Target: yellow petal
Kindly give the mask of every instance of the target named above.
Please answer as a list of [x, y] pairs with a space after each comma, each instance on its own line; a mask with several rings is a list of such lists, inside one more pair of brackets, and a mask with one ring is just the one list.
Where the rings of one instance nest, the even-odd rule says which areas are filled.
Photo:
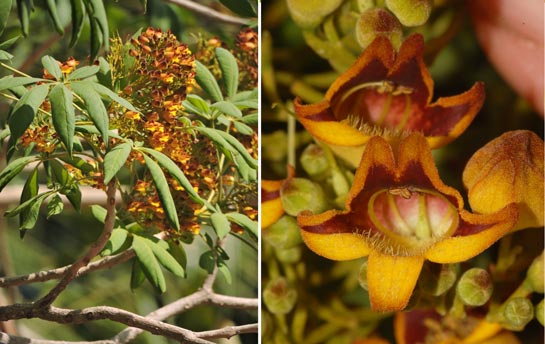
[[261, 203], [261, 228], [267, 228], [278, 220], [284, 213], [280, 197], [272, 200]]
[[468, 162], [463, 174], [463, 182], [468, 191], [469, 203], [474, 211], [485, 214], [492, 213], [502, 208], [507, 204], [513, 202], [517, 203], [519, 207], [519, 220], [513, 230], [535, 227], [544, 227], [544, 141], [534, 133], [526, 130], [517, 130], [508, 132], [493, 140], [477, 151]]
[[307, 246], [314, 252], [328, 259], [340, 261], [345, 260], [350, 260], [363, 257], [369, 254], [370, 248], [362, 237], [356, 234], [348, 233], [326, 234], [320, 234], [303, 231], [301, 231], [302, 238]]
[[497, 323], [494, 323], [484, 320], [479, 323], [470, 335], [464, 339], [463, 344], [474, 344], [481, 343], [485, 340], [490, 338], [494, 336], [503, 329], [501, 325]]
[[513, 203], [496, 213], [488, 215], [477, 215], [464, 211], [460, 212], [461, 220], [468, 224], [472, 225], [476, 228], [489, 227], [473, 234], [453, 236], [437, 243], [426, 251], [425, 257], [429, 260], [434, 262], [443, 264], [460, 262], [465, 261], [481, 253], [512, 229], [517, 220], [518, 216], [517, 206]]
[[367, 270], [367, 280], [371, 306], [374, 311], [396, 311], [403, 310], [406, 306], [411, 296], [419, 276], [424, 261], [424, 257], [418, 256], [392, 256], [383, 254], [376, 251], [372, 251], [369, 256]]

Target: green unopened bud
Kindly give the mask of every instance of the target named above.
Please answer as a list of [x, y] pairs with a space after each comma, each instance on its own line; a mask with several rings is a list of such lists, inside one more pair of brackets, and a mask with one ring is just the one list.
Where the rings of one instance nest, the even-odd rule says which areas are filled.
[[478, 268], [472, 268], [463, 274], [458, 283], [456, 290], [457, 295], [464, 304], [468, 306], [483, 306], [490, 298], [493, 291], [493, 283], [490, 275], [486, 270]]
[[535, 307], [535, 315], [536, 319], [540, 322], [541, 325], [545, 325], [544, 323], [545, 313], [544, 304], [544, 300], [542, 299]]
[[325, 194], [321, 187], [317, 184], [307, 179], [299, 178], [293, 178], [285, 182], [280, 191], [281, 199], [283, 207], [286, 213], [293, 216], [297, 216], [301, 211], [308, 210], [312, 211], [314, 213], [321, 213], [327, 209], [327, 202]]
[[410, 27], [423, 25], [428, 19], [431, 13], [433, 6], [433, 0], [386, 0], [386, 5], [390, 11], [392, 11], [403, 25]]
[[278, 314], [288, 314], [293, 308], [297, 299], [297, 293], [295, 289], [290, 286], [285, 278], [281, 277], [269, 281], [263, 292], [263, 301], [271, 313]]
[[510, 330], [517, 331], [523, 330], [526, 325], [533, 319], [534, 315], [534, 309], [532, 303], [528, 299], [521, 297], [516, 297], [509, 300], [504, 304], [503, 309], [503, 315], [504, 319], [503, 326]]
[[425, 293], [434, 296], [439, 296], [451, 289], [456, 281], [457, 277], [456, 265], [452, 264], [443, 264], [445, 265], [429, 263], [431, 264], [425, 264], [418, 282], [420, 289]]
[[305, 171], [309, 176], [315, 180], [322, 180], [327, 177], [330, 171], [329, 164], [327, 157], [323, 149], [318, 145], [314, 144], [310, 144], [304, 150], [301, 155], [300, 161], [302, 166]]
[[357, 8], [359, 13], [361, 13], [376, 6], [376, 1], [374, 0], [357, 0], [356, 3]]
[[358, 275], [358, 281], [360, 285], [363, 289], [367, 291], [368, 290], [367, 273], [367, 259], [360, 267], [360, 269]]
[[288, 9], [295, 23], [304, 28], [311, 28], [320, 24], [324, 19], [328, 15], [343, 3], [343, 0], [287, 0]]
[[282, 263], [287, 264], [294, 264], [301, 261], [302, 249], [301, 245], [285, 249], [278, 249], [275, 251], [277, 259]]
[[527, 272], [527, 280], [534, 292], [540, 293], [544, 293], [544, 287], [545, 289], [544, 280], [544, 258], [543, 253], [535, 259], [530, 266]]
[[393, 16], [390, 12], [380, 8], [372, 8], [362, 13], [360, 16], [356, 26], [356, 38], [360, 46], [363, 48], [367, 47], [373, 40], [379, 36], [383, 36], [388, 38], [397, 50], [401, 44], [403, 34], [401, 26], [397, 18]]
[[283, 249], [292, 247], [301, 244], [302, 240], [299, 228], [296, 219], [290, 216], [284, 216], [281, 217], [278, 221], [273, 224], [266, 229], [262, 231], [264, 240], [268, 243], [272, 245], [277, 248]]

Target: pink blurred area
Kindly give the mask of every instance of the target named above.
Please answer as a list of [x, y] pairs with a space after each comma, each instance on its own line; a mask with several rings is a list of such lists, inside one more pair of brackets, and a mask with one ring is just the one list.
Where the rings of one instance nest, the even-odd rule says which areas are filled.
[[507, 82], [543, 116], [544, 112], [544, 18], [545, 8], [543, 0], [467, 0], [466, 2], [470, 10], [477, 36], [483, 49], [492, 63]]

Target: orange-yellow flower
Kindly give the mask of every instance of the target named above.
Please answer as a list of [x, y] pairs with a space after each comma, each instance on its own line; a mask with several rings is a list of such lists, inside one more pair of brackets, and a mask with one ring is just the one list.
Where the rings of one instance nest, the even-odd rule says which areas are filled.
[[515, 202], [519, 208], [519, 220], [513, 230], [535, 227], [543, 227], [544, 223], [544, 141], [534, 133], [526, 130], [517, 130], [508, 132], [493, 140], [477, 151], [468, 162], [463, 174], [464, 185], [468, 190], [468, 199], [473, 211], [485, 214], [497, 211], [508, 203]]
[[261, 228], [263, 229], [268, 227], [281, 218], [284, 212], [280, 196], [280, 190], [284, 184], [285, 181], [295, 176], [295, 172], [292, 167], [288, 167], [288, 175], [287, 179], [281, 180], [261, 180]]
[[392, 44], [387, 38], [377, 37], [360, 56], [353, 66], [345, 72], [330, 86], [322, 102], [304, 106], [299, 98], [295, 99], [295, 110], [299, 120], [313, 136], [332, 145], [347, 147], [353, 147], [353, 154], [359, 158], [366, 142], [375, 134], [397, 137], [400, 132], [419, 132], [423, 134], [432, 148], [443, 146], [458, 137], [470, 124], [484, 102], [484, 85], [478, 82], [467, 92], [455, 96], [440, 98], [432, 104], [433, 82], [423, 60], [424, 43], [421, 35], [415, 34], [410, 36], [403, 42], [397, 55]]
[[464, 261], [479, 254], [508, 232], [517, 221], [517, 207], [512, 203], [497, 212], [485, 215], [476, 215], [464, 210], [462, 197], [457, 190], [447, 186], [441, 181], [428, 144], [423, 136], [415, 133], [408, 136], [394, 148], [383, 138], [378, 136], [370, 139], [362, 156], [352, 187], [348, 194], [344, 210], [330, 210], [317, 215], [302, 212], [297, 218], [303, 239], [309, 248], [318, 254], [333, 260], [348, 260], [368, 256], [367, 280], [372, 309], [380, 311], [392, 311], [404, 309], [408, 302], [420, 273], [424, 260], [440, 263], [451, 263]]

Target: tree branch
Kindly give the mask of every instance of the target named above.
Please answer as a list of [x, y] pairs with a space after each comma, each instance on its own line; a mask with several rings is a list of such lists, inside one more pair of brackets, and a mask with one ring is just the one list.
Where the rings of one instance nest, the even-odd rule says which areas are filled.
[[103, 232], [100, 236], [91, 246], [86, 254], [81, 258], [70, 266], [61, 280], [50, 292], [41, 299], [36, 302], [37, 307], [41, 308], [49, 306], [77, 275], [80, 268], [85, 266], [103, 249], [110, 237], [115, 224], [116, 208], [116, 182], [115, 178], [108, 184], [106, 192], [107, 196], [106, 215]]
[[186, 343], [209, 344], [210, 342], [199, 338], [191, 331], [172, 325], [157, 320], [144, 317], [118, 308], [106, 306], [100, 306], [74, 310], [59, 308], [51, 306], [45, 309], [41, 308], [37, 308], [31, 303], [25, 304], [15, 304], [10, 306], [0, 307], [0, 320], [30, 318], [38, 318], [59, 323], [68, 324], [79, 324], [91, 321], [108, 319], [114, 321], [130, 326], [134, 326], [147, 331], [153, 334], [160, 335]]
[[[208, 275], [203, 283], [203, 287], [196, 292], [188, 296], [179, 299], [171, 303], [148, 314], [146, 318], [158, 320], [163, 320], [175, 315], [180, 314], [187, 310], [200, 305], [210, 304], [241, 309], [253, 309], [257, 310], [259, 306], [259, 300], [256, 298], [243, 298], [217, 294], [213, 292], [212, 287], [216, 277], [217, 269], [215, 269], [212, 274]], [[136, 328], [127, 328], [112, 338], [117, 343], [127, 343], [135, 339], [138, 335], [142, 333], [142, 329]], [[226, 332], [227, 337], [231, 332]]]
[[[31, 274], [0, 278], [0, 287], [7, 287], [24, 285], [38, 282], [42, 282], [60, 278], [72, 267], [73, 264], [54, 269], [32, 273]], [[90, 272], [102, 269], [106, 269], [125, 262], [131, 259], [135, 256], [134, 250], [129, 249], [113, 256], [108, 256], [96, 261], [90, 263], [86, 266], [81, 268], [77, 271], [76, 278]]]
[[214, 19], [219, 20], [226, 23], [240, 25], [245, 25], [249, 23], [248, 19], [241, 18], [232, 16], [216, 11], [209, 7], [193, 2], [189, 0], [167, 0], [165, 1], [185, 8], [202, 15]]
[[219, 329], [207, 331], [199, 332], [195, 333], [197, 337], [205, 339], [230, 338], [234, 336], [239, 334], [250, 333], [257, 333], [259, 326], [256, 322], [255, 324], [251, 324], [236, 326], [230, 326]]

